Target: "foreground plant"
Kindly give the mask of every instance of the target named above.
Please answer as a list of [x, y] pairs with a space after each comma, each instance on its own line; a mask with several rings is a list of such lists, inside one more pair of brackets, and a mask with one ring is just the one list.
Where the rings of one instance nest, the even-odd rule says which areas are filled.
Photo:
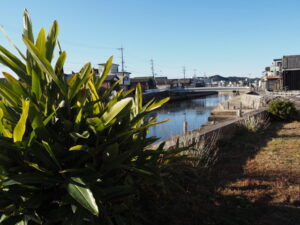
[[0, 80], [0, 94], [2, 99], [0, 103], [0, 224], [133, 224], [142, 223], [144, 214], [139, 209], [143, 200], [142, 192], [157, 196], [167, 187], [172, 169], [172, 160], [178, 160], [177, 151], [162, 151], [162, 144], [156, 151], [145, 148], [156, 139], [146, 137], [147, 128], [157, 124], [153, 118], [146, 119], [145, 115], [163, 105], [168, 99], [157, 102], [151, 101], [143, 106], [141, 87], [137, 87], [134, 97], [127, 97], [132, 91], [120, 91], [109, 101], [113, 87], [99, 96], [99, 91], [111, 67], [112, 57], [108, 60], [102, 75], [98, 77], [93, 74], [91, 64], [84, 65], [78, 74], [74, 74], [66, 81], [63, 68], [67, 53], [61, 50], [53, 68], [54, 50], [57, 44], [58, 26], [56, 20], [47, 36], [45, 30], [41, 29], [36, 40], [34, 39], [31, 22], [27, 12], [25, 10], [23, 40], [27, 48], [26, 55], [17, 49], [22, 58], [18, 58], [2, 46], [0, 46], [0, 62], [12, 70], [18, 76], [18, 80], [8, 73], [4, 73], [6, 82]]

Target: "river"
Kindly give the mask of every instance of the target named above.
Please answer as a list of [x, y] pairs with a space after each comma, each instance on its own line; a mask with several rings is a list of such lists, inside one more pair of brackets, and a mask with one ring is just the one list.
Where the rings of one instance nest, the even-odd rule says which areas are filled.
[[167, 122], [150, 128], [148, 136], [153, 136], [160, 137], [160, 140], [168, 139], [169, 138], [183, 133], [183, 125], [185, 120], [188, 125], [188, 131], [193, 130], [199, 128], [207, 122], [211, 112], [219, 103], [227, 100], [231, 95], [220, 94], [218, 95], [214, 95], [208, 96], [201, 98], [179, 101], [171, 102], [166, 104], [161, 108], [155, 111], [154, 116], [157, 115], [157, 121], [170, 120]]

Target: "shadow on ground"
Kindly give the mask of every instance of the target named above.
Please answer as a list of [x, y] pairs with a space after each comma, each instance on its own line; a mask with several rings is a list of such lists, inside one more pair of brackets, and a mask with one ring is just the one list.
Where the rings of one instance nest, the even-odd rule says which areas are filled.
[[[202, 168], [198, 170], [197, 179], [187, 181], [184, 185], [187, 191], [183, 194], [161, 202], [158, 214], [159, 219], [152, 224], [173, 224], [198, 225], [202, 224], [207, 225], [265, 225], [300, 225], [300, 197], [296, 200], [292, 200], [287, 198], [278, 203], [274, 202], [274, 195], [271, 182], [277, 182], [278, 179], [289, 175], [283, 173], [263, 174], [245, 173], [244, 168], [246, 162], [254, 158], [259, 150], [266, 146], [271, 139], [278, 136], [277, 131], [282, 128], [283, 123], [273, 123], [268, 129], [263, 132], [257, 133], [250, 133], [243, 131], [238, 132], [231, 140], [224, 141], [219, 143], [219, 157], [218, 161], [213, 168], [207, 169]], [[286, 182], [295, 182], [286, 180]], [[231, 186], [232, 182], [236, 184]]]

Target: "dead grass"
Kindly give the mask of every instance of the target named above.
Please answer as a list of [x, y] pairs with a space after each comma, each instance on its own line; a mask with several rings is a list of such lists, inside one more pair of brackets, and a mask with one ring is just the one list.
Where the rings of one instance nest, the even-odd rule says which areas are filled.
[[[297, 220], [300, 222], [300, 138], [300, 122], [290, 122], [292, 123], [282, 124], [281, 128], [276, 132], [270, 135], [271, 131], [276, 129], [281, 124], [273, 124], [264, 135], [263, 133], [256, 142], [257, 145], [262, 144], [262, 146], [257, 149], [255, 154], [247, 159], [241, 169], [241, 174], [235, 174], [236, 179], [226, 184], [218, 190], [222, 196], [241, 197], [252, 203], [258, 203], [263, 206], [265, 212], [262, 216], [258, 213], [254, 224], [300, 224], [293, 222]], [[250, 151], [247, 147], [243, 151]], [[267, 139], [266, 144], [261, 143]], [[225, 180], [230, 178], [223, 177]], [[290, 213], [287, 212], [291, 209]], [[232, 157], [230, 161], [232, 162]]]
[[253, 132], [243, 130], [236, 133], [236, 135], [230, 140], [218, 142], [218, 154], [217, 161], [213, 167], [199, 167], [193, 176], [189, 179], [183, 180], [181, 184], [184, 188], [185, 192], [176, 195], [159, 202], [156, 206], [157, 210], [155, 214], [157, 217], [157, 221], [152, 217], [151, 224], [178, 225], [186, 224], [189, 225], [300, 225], [300, 122], [293, 122], [291, 123], [272, 123], [266, 130]]

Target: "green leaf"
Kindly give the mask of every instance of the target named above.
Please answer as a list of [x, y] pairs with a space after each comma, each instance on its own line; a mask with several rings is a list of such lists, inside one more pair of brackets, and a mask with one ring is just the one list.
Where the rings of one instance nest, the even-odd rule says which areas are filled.
[[88, 149], [89, 148], [85, 145], [75, 145], [77, 146], [71, 146], [73, 147], [69, 148], [69, 151], [75, 151]]
[[72, 177], [70, 182], [68, 183], [67, 188], [68, 193], [82, 206], [88, 210], [93, 214], [98, 216], [99, 214], [98, 206], [97, 205], [94, 197], [93, 194], [89, 188], [87, 188], [86, 184], [79, 178]]
[[16, 80], [13, 76], [6, 72], [3, 72], [3, 74], [8, 83], [12, 86], [14, 93], [15, 91], [18, 95], [24, 97], [22, 98], [26, 98], [28, 95], [28, 93], [22, 85], [20, 81]]
[[0, 25], [0, 29], [5, 37], [8, 41], [17, 51], [24, 60], [26, 60], [26, 57], [24, 55], [14, 43], [11, 39], [6, 31], [2, 25]]
[[63, 75], [61, 76], [65, 75], [63, 73], [63, 68], [67, 55], [68, 54], [64, 51], [59, 55], [59, 59], [58, 57], [55, 67], [55, 73], [58, 75]]
[[142, 109], [142, 102], [143, 98], [142, 93], [142, 89], [140, 84], [139, 82], [136, 88], [135, 97], [136, 111], [137, 113], [141, 111]]
[[99, 90], [101, 86], [105, 80], [109, 73], [112, 65], [113, 57], [111, 56], [107, 61], [104, 68], [103, 72], [99, 78], [97, 80], [95, 84], [96, 89]]
[[42, 28], [39, 33], [36, 41], [36, 46], [44, 57], [46, 56], [46, 45], [45, 47], [46, 39], [46, 32], [44, 28]]
[[56, 45], [58, 33], [59, 28], [58, 25], [57, 21], [54, 21], [52, 25], [51, 29], [47, 37], [46, 46], [46, 58], [50, 63], [53, 57], [53, 52]]
[[118, 102], [111, 107], [108, 111], [103, 114], [102, 119], [105, 125], [109, 124], [117, 115], [121, 113], [124, 109], [131, 104], [133, 99], [129, 97], [124, 99], [123, 99]]
[[28, 12], [26, 8], [24, 11], [23, 19], [24, 25], [24, 29], [23, 33], [25, 37], [26, 37], [32, 42], [34, 42], [34, 40], [32, 26], [31, 20]]
[[49, 144], [47, 143], [49, 142], [43, 141], [42, 142], [42, 143], [44, 147], [48, 153], [59, 169], [61, 169], [61, 167], [52, 150]]
[[87, 122], [92, 128], [95, 132], [99, 132], [105, 129], [105, 127], [103, 121], [101, 120], [97, 117], [93, 118], [89, 118], [88, 117]]
[[6, 66], [12, 70], [14, 72], [15, 72], [18, 77], [24, 81], [28, 82], [29, 80], [29, 78], [25, 71], [14, 62], [12, 60], [5, 56], [0, 54], [0, 63]]
[[22, 141], [24, 133], [25, 133], [26, 127], [26, 123], [28, 115], [29, 108], [30, 102], [29, 100], [22, 100], [22, 113], [20, 118], [16, 126], [13, 131], [13, 136], [14, 142]]
[[165, 98], [157, 102], [155, 102], [149, 106], [146, 110], [148, 112], [152, 111], [160, 107], [164, 104], [169, 101], [170, 98], [168, 97], [166, 98]]
[[33, 69], [31, 75], [32, 73], [32, 93], [34, 93], [38, 101], [39, 100], [40, 100], [42, 93], [40, 82], [40, 77], [37, 73], [36, 70]]
[[29, 52], [30, 52], [34, 59], [43, 71], [47, 74], [53, 79], [56, 84], [60, 89], [63, 94], [66, 94], [66, 88], [63, 82], [58, 78], [53, 69], [50, 63], [46, 58], [42, 56], [40, 52], [33, 44], [33, 43], [24, 36], [23, 35], [23, 40]]
[[8, 179], [7, 179], [0, 183], [1, 186], [9, 186], [19, 184], [23, 184], [27, 185], [34, 184], [50, 184], [55, 185], [55, 183], [61, 182], [61, 180], [43, 175], [41, 175], [33, 173], [25, 173], [27, 174], [22, 174], [13, 176]]
[[10, 84], [5, 82], [1, 80], [0, 81], [0, 96], [1, 94], [3, 98], [11, 103], [12, 105], [17, 106], [20, 104], [20, 100], [21, 96], [19, 96], [13, 91], [11, 86]]
[[69, 100], [72, 100], [76, 94], [77, 94], [84, 84], [86, 84], [90, 78], [89, 74], [90, 76], [91, 74], [92, 68], [90, 63], [86, 63], [88, 64], [85, 64], [79, 73], [79, 76], [75, 81], [71, 87], [70, 85], [68, 92], [68, 96]]
[[13, 62], [14, 62], [14, 64], [18, 66], [21, 70], [26, 71], [26, 67], [25, 64], [14, 55], [6, 49], [1, 45], [0, 46], [0, 51], [8, 58]]
[[2, 109], [0, 107], [0, 134], [4, 133], [3, 132], [4, 127], [2, 121], [3, 116], [4, 114]]

